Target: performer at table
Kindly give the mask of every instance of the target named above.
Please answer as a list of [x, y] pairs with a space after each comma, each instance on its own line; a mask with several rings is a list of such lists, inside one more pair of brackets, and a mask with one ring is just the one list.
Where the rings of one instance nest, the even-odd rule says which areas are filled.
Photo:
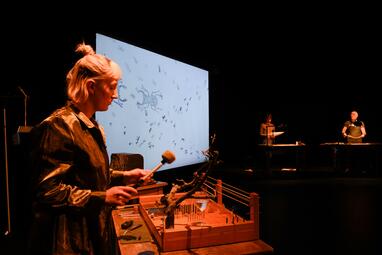
[[358, 120], [358, 114], [356, 111], [352, 111], [350, 115], [350, 120], [346, 121], [342, 129], [342, 133], [343, 137], [347, 139], [347, 143], [362, 143], [362, 139], [366, 136], [366, 132], [365, 125], [362, 121]]
[[[352, 111], [350, 114], [350, 120], [346, 121], [342, 129], [342, 134], [348, 144], [362, 143], [363, 138], [366, 136], [366, 131], [364, 122], [360, 121], [357, 116], [359, 116], [357, 111]], [[366, 155], [364, 151], [360, 151], [352, 147], [348, 147], [344, 152], [344, 173], [352, 172], [354, 174], [359, 174], [365, 172], [366, 165], [364, 160]]]
[[270, 145], [274, 143], [275, 139], [274, 130], [275, 132], [275, 126], [272, 122], [272, 114], [270, 113], [266, 115], [265, 120], [262, 124], [261, 122], [260, 131], [260, 135], [262, 140], [262, 144]]

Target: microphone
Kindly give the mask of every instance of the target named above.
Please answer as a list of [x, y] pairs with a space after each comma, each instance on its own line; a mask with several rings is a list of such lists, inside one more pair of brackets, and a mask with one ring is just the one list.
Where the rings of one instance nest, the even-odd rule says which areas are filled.
[[166, 150], [162, 155], [162, 159], [160, 163], [156, 166], [146, 175], [140, 179], [137, 183], [133, 185], [133, 188], [137, 188], [144, 184], [146, 180], [152, 176], [158, 169], [162, 167], [165, 163], [170, 164], [174, 161], [175, 161], [176, 158], [174, 153], [168, 150]]

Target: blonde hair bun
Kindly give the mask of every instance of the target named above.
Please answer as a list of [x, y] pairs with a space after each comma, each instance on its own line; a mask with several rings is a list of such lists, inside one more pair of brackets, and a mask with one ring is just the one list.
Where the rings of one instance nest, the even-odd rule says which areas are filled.
[[90, 55], [94, 55], [95, 53], [95, 52], [91, 46], [89, 45], [87, 45], [83, 43], [79, 44], [78, 44], [76, 48], [75, 52], [82, 54], [83, 56]]

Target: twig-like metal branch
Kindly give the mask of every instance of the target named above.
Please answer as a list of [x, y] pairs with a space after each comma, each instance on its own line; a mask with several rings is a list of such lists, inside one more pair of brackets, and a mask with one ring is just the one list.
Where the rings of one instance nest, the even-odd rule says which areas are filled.
[[[208, 173], [210, 170], [218, 164], [218, 156], [219, 154], [217, 150], [213, 150], [211, 147], [202, 153], [208, 158], [208, 161], [199, 168], [194, 174], [193, 180], [189, 182], [185, 182], [184, 180], [177, 180], [177, 184], [173, 184], [171, 191], [166, 195], [163, 196], [160, 201], [165, 207], [164, 212], [166, 215], [166, 228], [174, 228], [174, 214], [175, 210], [179, 205], [183, 201], [188, 198], [191, 198], [195, 192], [199, 190], [207, 179]], [[176, 193], [180, 192], [187, 192], [179, 198], [176, 198]], [[212, 136], [213, 142], [215, 142], [215, 136]]]

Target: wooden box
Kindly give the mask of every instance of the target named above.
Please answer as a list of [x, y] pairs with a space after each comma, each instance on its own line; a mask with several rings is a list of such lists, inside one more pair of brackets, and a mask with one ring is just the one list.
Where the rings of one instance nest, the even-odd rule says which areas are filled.
[[[169, 251], [182, 250], [240, 242], [258, 240], [259, 238], [259, 226], [258, 217], [254, 217], [255, 220], [246, 220], [240, 217], [221, 205], [210, 199], [202, 201], [197, 198], [190, 198], [183, 201], [175, 213], [175, 224], [173, 229], [164, 229], [165, 214], [158, 208], [158, 203], [162, 195], [153, 195], [151, 196], [141, 196], [139, 206], [140, 212], [152, 234], [156, 240], [161, 251], [165, 252]], [[200, 211], [201, 205], [206, 209], [204, 211]], [[254, 213], [258, 216], [258, 211]], [[177, 194], [178, 197], [183, 194]], [[258, 205], [253, 208], [258, 208]]]
[[139, 196], [156, 195], [162, 195], [163, 193], [163, 188], [168, 185], [167, 184], [166, 182], [156, 182], [156, 183], [144, 185], [137, 188], [138, 194]]

